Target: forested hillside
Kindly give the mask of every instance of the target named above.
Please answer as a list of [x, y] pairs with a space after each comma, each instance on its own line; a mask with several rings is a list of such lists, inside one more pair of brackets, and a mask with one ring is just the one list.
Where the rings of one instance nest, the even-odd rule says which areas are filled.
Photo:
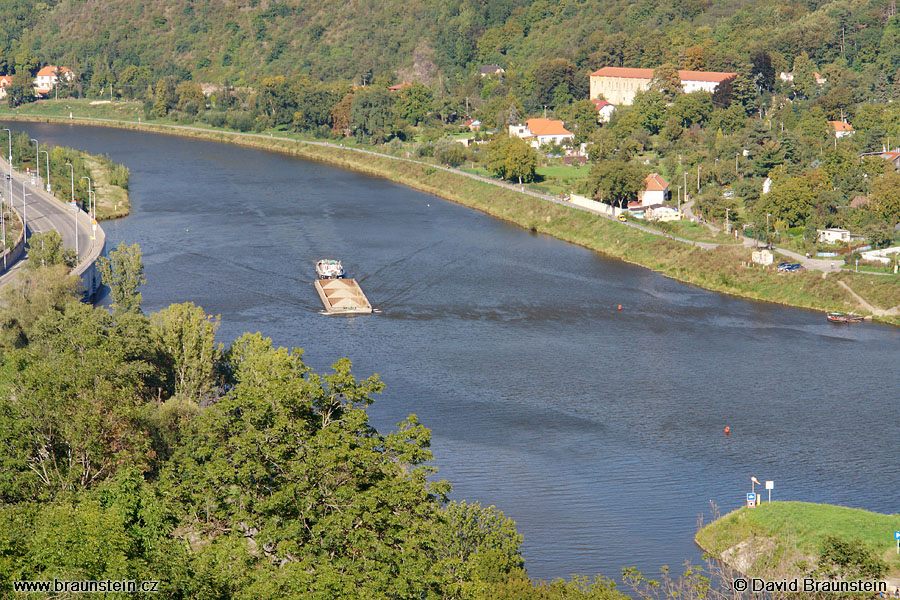
[[897, 24], [887, 18], [895, 13], [894, 0], [839, 0], [832, 2], [777, 2], [772, 0], [714, 1], [539, 0], [501, 0], [321, 1], [297, 0], [236, 2], [227, 0], [121, 0], [44, 2], [18, 0], [3, 7], [2, 59], [12, 68], [17, 64], [30, 65], [32, 59], [70, 65], [87, 81], [102, 84], [106, 78], [123, 85], [147, 83], [165, 75], [192, 76], [195, 80], [252, 84], [262, 76], [305, 73], [320, 80], [344, 79], [364, 83], [380, 76], [395, 80], [406, 78], [453, 87], [472, 75], [481, 63], [496, 63], [521, 77], [528, 77], [543, 59], [568, 58], [582, 74], [605, 65], [651, 67], [668, 62], [713, 70], [734, 70], [756, 50], [769, 51], [775, 70], [789, 70], [796, 56], [804, 52], [819, 65], [841, 59], [857, 70], [874, 69], [892, 78], [900, 65]]

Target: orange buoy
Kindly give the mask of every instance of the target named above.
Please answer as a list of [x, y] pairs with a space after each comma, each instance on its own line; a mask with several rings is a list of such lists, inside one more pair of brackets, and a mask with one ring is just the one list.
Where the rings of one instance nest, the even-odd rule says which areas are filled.
[[620, 303], [617, 308], [620, 312], [622, 310], [622, 306]]
[[727, 425], [724, 429], [724, 433], [727, 435], [731, 434], [730, 433], [730, 427], [728, 426]]

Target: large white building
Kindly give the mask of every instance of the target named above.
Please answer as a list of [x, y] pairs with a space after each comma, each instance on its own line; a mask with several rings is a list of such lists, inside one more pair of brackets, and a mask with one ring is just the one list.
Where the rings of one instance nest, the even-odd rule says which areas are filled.
[[[648, 90], [655, 70], [640, 68], [605, 67], [590, 74], [590, 100], [602, 98], [614, 105], [630, 105], [638, 92]], [[691, 71], [679, 70], [678, 74], [681, 80], [683, 92], [688, 93], [699, 91], [714, 92], [719, 84], [735, 77], [736, 73], [721, 72]]]

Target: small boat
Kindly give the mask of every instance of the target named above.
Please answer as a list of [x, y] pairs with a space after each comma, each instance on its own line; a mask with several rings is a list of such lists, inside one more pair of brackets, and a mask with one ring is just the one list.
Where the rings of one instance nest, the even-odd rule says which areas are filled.
[[344, 270], [341, 261], [329, 259], [321, 259], [316, 264], [316, 274], [319, 279], [339, 279], [344, 277]]
[[828, 321], [832, 323], [842, 324], [849, 323], [855, 323], [863, 321], [864, 317], [853, 313], [827, 312], [826, 316]]

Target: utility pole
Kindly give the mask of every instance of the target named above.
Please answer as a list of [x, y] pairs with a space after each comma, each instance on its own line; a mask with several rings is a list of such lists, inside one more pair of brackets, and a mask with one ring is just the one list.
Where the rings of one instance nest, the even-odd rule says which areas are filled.
[[687, 171], [683, 171], [684, 181], [684, 188], [685, 200], [687, 203]]
[[738, 161], [739, 153], [736, 152], [735, 161], [735, 172], [736, 178], [738, 175]]
[[700, 192], [700, 184], [701, 170], [702, 166], [698, 164], [698, 170], [697, 187], [698, 195]]
[[728, 216], [729, 218], [729, 208], [726, 208], [725, 223], [725, 232], [726, 234], [730, 233]]

